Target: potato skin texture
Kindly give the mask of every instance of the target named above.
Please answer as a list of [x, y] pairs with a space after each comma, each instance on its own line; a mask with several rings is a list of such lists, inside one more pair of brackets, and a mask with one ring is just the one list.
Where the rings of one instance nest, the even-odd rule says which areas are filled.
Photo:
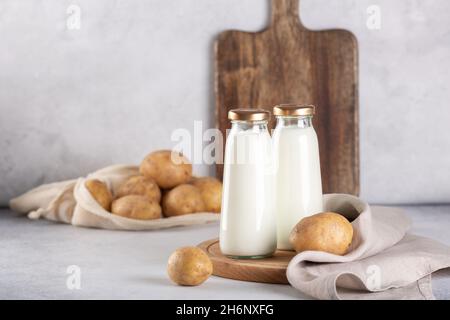
[[202, 249], [195, 247], [182, 247], [173, 252], [169, 258], [168, 262], [167, 271], [170, 278], [175, 284], [186, 286], [195, 286], [200, 284], [209, 278], [213, 271], [213, 265], [209, 257]]
[[161, 209], [160, 205], [156, 202], [148, 200], [148, 198], [144, 196], [138, 195], [128, 195], [117, 199], [113, 201], [111, 210], [113, 214], [128, 218], [142, 220], [150, 220], [157, 219], [161, 218]]
[[213, 177], [200, 177], [198, 178], [193, 178], [191, 184], [199, 189], [203, 200], [205, 204], [205, 210], [209, 212], [221, 213], [222, 189], [222, 183], [217, 179]]
[[90, 192], [93, 197], [99, 204], [102, 207], [107, 211], [110, 211], [113, 197], [106, 184], [103, 182], [99, 180], [95, 179], [90, 179], [85, 181], [85, 186], [89, 192]]
[[192, 165], [186, 157], [176, 152], [173, 153], [180, 158], [180, 163], [176, 163], [172, 162], [172, 151], [168, 150], [159, 150], [151, 153], [145, 157], [140, 166], [140, 173], [145, 176], [155, 180], [159, 187], [166, 189], [175, 187], [175, 186], [189, 182], [192, 176]]
[[311, 250], [322, 251], [338, 255], [345, 255], [352, 241], [353, 233], [353, 228], [350, 222], [343, 216], [337, 213], [331, 212], [322, 212], [302, 219], [293, 229], [290, 234], [289, 240], [296, 252], [301, 252]]
[[178, 186], [164, 194], [162, 201], [162, 206], [164, 215], [168, 217], [181, 215], [205, 211], [205, 205], [203, 200], [199, 189], [192, 185], [188, 184], [183, 184]]
[[146, 196], [150, 201], [154, 201], [159, 203], [161, 199], [161, 192], [156, 182], [152, 179], [141, 175], [136, 175], [138, 176], [133, 176], [129, 178], [119, 186], [116, 196], [118, 198], [123, 197], [127, 195], [139, 195]]

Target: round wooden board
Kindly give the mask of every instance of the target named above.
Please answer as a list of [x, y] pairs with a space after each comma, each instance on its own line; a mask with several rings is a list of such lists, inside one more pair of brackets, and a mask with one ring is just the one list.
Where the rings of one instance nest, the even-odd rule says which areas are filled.
[[268, 283], [281, 284], [288, 284], [288, 281], [286, 277], [286, 270], [289, 262], [296, 253], [293, 251], [287, 251], [277, 250], [273, 257], [262, 259], [250, 259], [240, 260], [227, 258], [221, 253], [218, 239], [213, 239], [201, 243], [197, 247], [203, 248], [213, 262], [213, 274], [217, 276], [238, 280], [247, 281]]

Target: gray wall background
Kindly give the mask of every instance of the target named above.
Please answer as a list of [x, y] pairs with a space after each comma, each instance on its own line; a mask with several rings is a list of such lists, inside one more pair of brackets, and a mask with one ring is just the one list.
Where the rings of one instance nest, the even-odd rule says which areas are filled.
[[[137, 163], [149, 150], [172, 147], [170, 136], [173, 129], [182, 127], [192, 129], [194, 120], [203, 120], [207, 126], [213, 126], [212, 43], [215, 36], [224, 29], [256, 31], [266, 27], [269, 16], [269, 1], [262, 0], [0, 0], [0, 204], [6, 204], [9, 198], [39, 184], [79, 176], [111, 163]], [[360, 54], [361, 196], [374, 203], [433, 203], [450, 201], [450, 109], [447, 104], [450, 99], [450, 2], [445, 0], [302, 0], [300, 14], [304, 24], [311, 29], [344, 28], [352, 31], [358, 38]], [[66, 10], [71, 3], [81, 7], [81, 30], [68, 30]], [[381, 30], [371, 30], [366, 26], [368, 6], [374, 4], [381, 7]], [[211, 168], [201, 164], [194, 169], [200, 174], [212, 173]]]

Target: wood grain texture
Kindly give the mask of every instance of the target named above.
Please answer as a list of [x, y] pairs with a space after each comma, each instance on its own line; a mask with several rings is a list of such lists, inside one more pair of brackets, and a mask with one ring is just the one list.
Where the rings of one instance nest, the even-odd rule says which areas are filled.
[[[261, 32], [253, 33], [232, 30], [221, 33], [215, 43], [215, 83], [217, 127], [225, 134], [230, 125], [227, 116], [228, 110], [238, 107], [263, 108], [271, 111], [274, 105], [284, 103], [314, 104], [317, 108], [314, 123], [319, 139], [323, 188], [324, 193], [340, 192], [358, 195], [359, 191], [358, 91], [357, 62], [357, 40], [350, 32], [343, 30], [312, 31], [305, 28], [299, 20], [299, 0], [272, 0], [272, 18], [270, 26]], [[217, 165], [217, 177], [222, 178], [223, 165]]]
[[295, 254], [293, 251], [277, 251], [273, 257], [269, 258], [253, 260], [237, 260], [228, 258], [222, 255], [220, 251], [218, 239], [214, 239], [203, 242], [197, 246], [201, 248], [208, 254], [213, 264], [213, 274], [221, 277], [238, 280], [256, 282], [283, 284], [288, 284], [286, 276], [286, 271], [288, 263]]

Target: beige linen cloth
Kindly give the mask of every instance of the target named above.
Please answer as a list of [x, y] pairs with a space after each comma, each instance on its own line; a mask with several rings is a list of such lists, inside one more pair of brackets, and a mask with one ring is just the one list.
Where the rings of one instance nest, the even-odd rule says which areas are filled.
[[354, 196], [339, 194], [324, 195], [324, 211], [332, 211], [340, 213], [347, 217], [352, 223], [354, 231], [353, 241], [348, 254], [341, 256], [315, 251], [305, 251], [295, 256], [291, 261], [287, 270], [287, 277], [291, 285], [302, 292], [319, 299], [434, 299], [431, 287], [431, 274], [440, 269], [450, 267], [450, 247], [424, 237], [406, 234], [412, 222], [399, 210], [392, 208], [371, 206]]
[[85, 186], [84, 182], [88, 179], [98, 179], [106, 183], [113, 195], [122, 182], [131, 176], [139, 174], [138, 167], [126, 165], [113, 165], [95, 172], [84, 178], [42, 185], [10, 201], [10, 209], [20, 213], [27, 213], [30, 219], [44, 218], [49, 220], [67, 223], [77, 226], [117, 230], [149, 230], [208, 223], [220, 220], [220, 215], [206, 212], [153, 220], [136, 220], [114, 215], [103, 209], [95, 200]]

